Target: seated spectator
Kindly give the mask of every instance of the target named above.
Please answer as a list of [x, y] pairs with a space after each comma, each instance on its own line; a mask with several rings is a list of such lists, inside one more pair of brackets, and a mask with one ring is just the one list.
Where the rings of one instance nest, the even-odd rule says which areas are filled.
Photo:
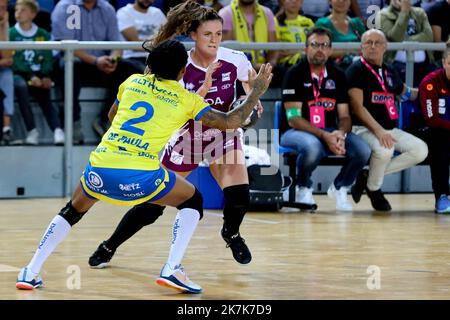
[[309, 18], [315, 22], [320, 18], [326, 16], [330, 11], [330, 9], [329, 0], [304, 0], [302, 8], [302, 11], [304, 16]]
[[[352, 18], [347, 15], [351, 4], [350, 0], [330, 0], [332, 11], [329, 16], [318, 19], [315, 26], [326, 28], [330, 30], [332, 35], [332, 42], [360, 42], [361, 36], [365, 32], [365, 27], [362, 21], [357, 17]], [[353, 61], [354, 57], [358, 56], [359, 52], [352, 52], [335, 50], [331, 57], [340, 68], [344, 71]]]
[[[53, 64], [52, 53], [50, 50], [40, 50], [28, 49], [26, 50], [17, 50], [14, 55], [13, 71], [14, 73], [14, 88], [19, 107], [24, 120], [27, 131], [26, 144], [37, 145], [39, 140], [39, 133], [36, 127], [30, 104], [30, 93], [34, 96], [42, 110], [48, 124], [54, 134], [54, 144], [64, 144], [64, 135], [57, 110], [52, 103], [50, 92], [53, 82], [50, 76]], [[16, 3], [15, 16], [17, 23], [10, 30], [9, 35], [10, 41], [49, 41], [50, 37], [49, 33], [43, 29], [36, 26], [33, 21], [39, 9], [38, 3], [34, 0], [18, 0]]]
[[[276, 34], [274, 16], [270, 9], [261, 5], [255, 0], [232, 0], [231, 4], [220, 10], [219, 13], [223, 20], [223, 40], [235, 40], [246, 43], [257, 42], [276, 42]], [[262, 64], [269, 62], [273, 68], [276, 64], [278, 55], [276, 50], [270, 50], [266, 51], [259, 50], [247, 51], [246, 53], [251, 59], [251, 63], [257, 72]]]
[[[79, 96], [82, 86], [105, 87], [109, 90], [106, 101], [99, 118], [92, 124], [95, 131], [101, 136], [105, 133], [108, 127], [108, 112], [116, 97], [117, 87], [133, 73], [142, 73], [142, 70], [136, 68], [134, 64], [126, 59], [121, 59], [122, 50], [76, 50], [75, 57], [79, 59], [74, 63], [73, 110], [74, 130], [73, 137], [74, 143], [83, 143], [84, 139], [81, 128], [81, 108], [79, 102]], [[52, 13], [52, 33], [54, 40], [103, 41], [121, 41], [115, 10], [106, 0], [60, 0]], [[78, 6], [80, 13], [80, 23], [82, 28], [75, 28], [67, 22], [73, 11], [68, 10], [68, 6]]]
[[[434, 42], [447, 42], [450, 38], [450, 25], [449, 21], [450, 13], [450, 0], [445, 1], [437, 2], [430, 7], [427, 11], [428, 18], [432, 29]], [[436, 60], [441, 60], [441, 52], [436, 52], [434, 56]]]
[[[128, 4], [117, 11], [117, 18], [119, 30], [126, 41], [143, 41], [151, 38], [156, 35], [160, 28], [167, 20], [165, 16], [159, 8], [151, 7], [153, 0], [136, 0], [133, 4]], [[136, 64], [136, 68], [142, 70], [142, 73], [146, 66], [145, 62], [148, 54], [142, 50], [138, 51], [129, 50], [125, 50], [123, 54], [123, 58], [127, 59]]]
[[[391, 0], [390, 5], [379, 12], [380, 17], [381, 29], [385, 34], [388, 41], [393, 42], [413, 41], [422, 42], [433, 42], [432, 30], [425, 12], [422, 8], [411, 6], [410, 0]], [[426, 52], [422, 50], [418, 50], [414, 52], [414, 86], [418, 86], [421, 80], [431, 69], [430, 64], [434, 62], [433, 52]], [[406, 76], [406, 51], [391, 51], [386, 54], [385, 59], [387, 64], [393, 63], [400, 76], [404, 80]]]
[[[422, 162], [427, 156], [428, 150], [427, 145], [420, 139], [398, 128], [398, 112], [395, 104], [397, 96], [401, 96], [402, 100], [415, 100], [417, 96], [417, 89], [408, 88], [399, 77], [395, 70], [382, 63], [388, 42], [383, 32], [376, 29], [371, 29], [364, 33], [361, 40], [362, 56], [360, 60], [353, 63], [346, 71], [349, 87], [350, 102], [353, 115], [353, 132], [365, 140], [369, 145], [372, 151], [368, 170], [363, 170], [358, 176], [356, 182], [351, 191], [354, 201], [358, 203], [365, 189], [374, 209], [381, 211], [391, 211], [391, 206], [381, 190], [385, 175], [401, 171]], [[400, 155], [393, 157], [394, 153], [399, 151]]]
[[[314, 26], [314, 22], [310, 19], [302, 16], [299, 14], [303, 1], [304, 0], [280, 0], [281, 7], [279, 12], [276, 14], [275, 19], [276, 32], [278, 41], [284, 42], [301, 43], [306, 41], [306, 33], [308, 29]], [[301, 53], [297, 50], [278, 50], [278, 62], [273, 71], [274, 77], [271, 83], [280, 83], [287, 69], [298, 62], [301, 57]]]
[[223, 8], [222, 4], [217, 0], [197, 0], [197, 2], [204, 6], [213, 8], [214, 10], [218, 12], [219, 10]]
[[443, 55], [443, 68], [436, 70], [425, 77], [421, 83], [419, 89], [422, 113], [429, 128], [429, 136], [427, 140], [429, 149], [429, 154], [432, 185], [435, 197], [435, 211], [438, 213], [450, 213], [450, 201], [449, 197], [450, 193], [449, 182], [450, 150], [450, 41]]
[[[7, 145], [10, 143], [12, 134], [11, 129], [11, 118], [14, 112], [14, 98], [13, 75], [11, 68], [10, 68], [13, 63], [12, 54], [12, 50], [0, 50], [0, 89], [3, 93], [4, 96], [2, 100], [3, 106], [3, 110], [0, 129], [2, 137], [0, 140], [0, 144]], [[7, 9], [7, 0], [0, 0], [0, 41], [9, 41], [9, 15]]]
[[[43, 29], [49, 33], [51, 33], [51, 14], [49, 10], [47, 9], [43, 9], [40, 5], [40, 9], [35, 18], [33, 21], [37, 26]], [[9, 6], [8, 4], [9, 18], [9, 25], [12, 26], [16, 24], [15, 13], [15, 5], [16, 1], [10, 1]]]
[[294, 149], [298, 152], [297, 163], [297, 175], [296, 182], [298, 187], [296, 202], [311, 205], [315, 204], [312, 194], [313, 193], [311, 176], [323, 157], [330, 155], [341, 155], [347, 158], [346, 163], [328, 189], [328, 195], [336, 200], [336, 210], [352, 211], [352, 204], [348, 201], [347, 194], [358, 173], [366, 164], [370, 156], [370, 148], [362, 139], [351, 132], [352, 125], [349, 111], [346, 79], [344, 73], [331, 64], [327, 63], [328, 58], [332, 52], [332, 42], [329, 30], [316, 27], [308, 31], [305, 52], [307, 57], [288, 70], [283, 85], [282, 95], [286, 114], [282, 114], [281, 130], [285, 131], [281, 136], [280, 145]]

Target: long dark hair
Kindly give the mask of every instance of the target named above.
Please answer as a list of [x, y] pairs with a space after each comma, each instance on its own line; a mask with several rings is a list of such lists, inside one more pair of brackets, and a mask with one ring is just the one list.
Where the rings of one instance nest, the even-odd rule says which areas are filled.
[[153, 40], [152, 46], [155, 46], [164, 40], [172, 38], [177, 35], [189, 35], [189, 33], [196, 30], [203, 22], [218, 20], [223, 23], [223, 20], [214, 9], [203, 6], [193, 0], [189, 0], [179, 4], [171, 9], [167, 15], [167, 21], [160, 29], [158, 33]]

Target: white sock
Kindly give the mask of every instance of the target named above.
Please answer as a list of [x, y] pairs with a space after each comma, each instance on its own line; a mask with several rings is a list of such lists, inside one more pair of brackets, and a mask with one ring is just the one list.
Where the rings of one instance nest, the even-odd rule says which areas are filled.
[[43, 264], [59, 243], [63, 241], [71, 230], [71, 227], [67, 220], [57, 214], [50, 223], [39, 244], [38, 248], [35, 253], [32, 259], [27, 267], [35, 274], [39, 274]]
[[189, 208], [183, 208], [178, 212], [174, 222], [173, 229], [173, 237], [171, 246], [167, 262], [172, 270], [180, 264], [188, 245], [191, 238], [196, 228], [200, 218], [200, 214], [197, 210]]

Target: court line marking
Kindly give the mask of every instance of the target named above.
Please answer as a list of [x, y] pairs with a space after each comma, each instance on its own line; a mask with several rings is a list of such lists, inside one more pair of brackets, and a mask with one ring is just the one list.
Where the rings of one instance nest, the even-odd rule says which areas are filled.
[[[278, 224], [281, 222], [266, 220], [250, 218], [245, 217], [244, 219], [247, 221], [260, 222], [260, 223], [271, 224]], [[223, 214], [214, 213], [206, 212], [205, 213], [205, 214], [218, 217], [223, 217]]]

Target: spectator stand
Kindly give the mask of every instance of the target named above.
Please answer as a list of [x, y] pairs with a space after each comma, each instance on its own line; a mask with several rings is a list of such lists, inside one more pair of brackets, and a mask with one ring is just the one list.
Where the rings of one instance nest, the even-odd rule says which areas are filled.
[[[51, 146], [25, 147], [3, 147], [5, 152], [0, 153], [0, 160], [3, 164], [5, 169], [0, 172], [5, 186], [15, 190], [12, 193], [0, 186], [1, 193], [0, 197], [8, 197], [23, 196], [17, 190], [20, 186], [17, 175], [8, 174], [8, 168], [17, 167], [17, 158], [26, 159], [46, 159], [57, 172], [48, 171], [45, 166], [39, 166], [39, 163], [26, 161], [21, 166], [24, 176], [24, 184], [37, 180], [50, 176], [56, 178], [51, 185], [55, 187], [52, 192], [48, 188], [45, 195], [42, 194], [42, 190], [38, 186], [26, 195], [31, 196], [71, 196], [74, 181], [78, 180], [85, 159], [93, 147], [77, 147], [75, 152], [72, 142], [73, 129], [72, 116], [72, 86], [74, 50], [81, 49], [136, 49], [141, 47], [141, 42], [104, 42], [50, 41], [46, 42], [0, 42], [3, 49], [48, 49], [64, 51], [66, 68], [65, 79], [65, 99], [63, 103], [65, 110], [65, 126], [66, 142], [64, 148]], [[426, 49], [438, 51], [442, 51], [446, 48], [444, 43], [424, 43], [405, 42], [401, 43], [388, 43], [388, 50], [406, 50], [411, 68], [407, 68], [406, 83], [411, 86], [413, 76], [413, 58], [414, 50], [422, 50]], [[238, 50], [267, 50], [290, 49], [303, 50], [304, 43], [240, 43], [233, 41], [225, 41], [222, 46]], [[273, 89], [264, 95], [265, 117], [257, 123], [256, 128], [273, 129], [273, 124], [272, 120], [275, 115], [275, 111], [272, 105], [279, 95], [279, 89]], [[338, 49], [354, 50], [360, 47], [358, 43], [337, 43], [333, 46]], [[82, 119], [83, 123], [83, 130], [89, 130], [91, 126], [91, 121]], [[332, 173], [320, 172], [321, 178], [332, 176]], [[104, 97], [98, 98], [98, 91], [91, 96], [97, 102]], [[187, 50], [192, 47], [194, 43], [185, 43]], [[86, 113], [87, 108], [83, 102], [82, 107], [82, 113]], [[406, 188], [400, 188], [401, 182], [398, 182], [399, 189], [390, 191], [397, 192]], [[91, 101], [82, 93], [85, 102]], [[52, 155], [49, 150], [57, 150]], [[13, 158], [6, 156], [9, 154], [14, 154]], [[32, 168], [32, 164], [37, 164], [37, 168]], [[386, 179], [384, 184], [388, 184], [389, 179]], [[316, 180], [314, 174], [312, 180]]]

